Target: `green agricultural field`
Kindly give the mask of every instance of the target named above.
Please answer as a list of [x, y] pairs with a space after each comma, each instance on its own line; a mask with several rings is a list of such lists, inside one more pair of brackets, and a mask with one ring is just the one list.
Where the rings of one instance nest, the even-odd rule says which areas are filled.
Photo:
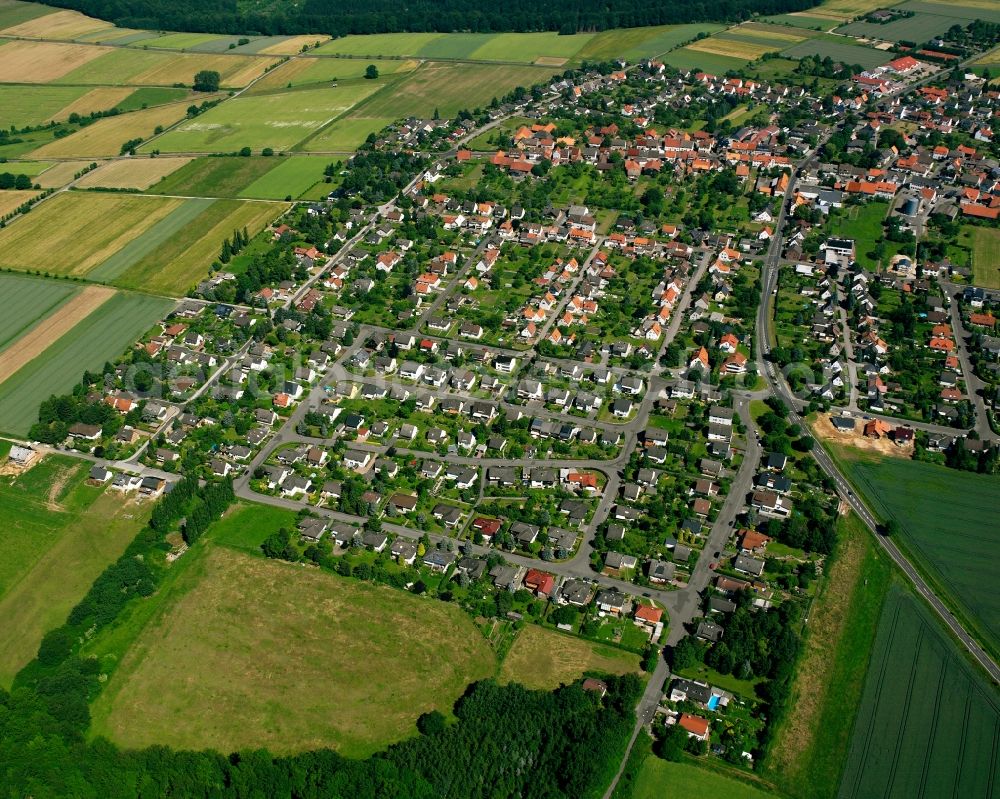
[[348, 116], [337, 120], [304, 143], [301, 148], [309, 152], [351, 153], [364, 143], [368, 136], [379, 131], [396, 121], [396, 118], [367, 116], [367, 109], [361, 109], [358, 113], [365, 116]]
[[1000, 8], [994, 0], [969, 0], [965, 3], [946, 0], [908, 0], [897, 7], [901, 9], [921, 13], [960, 17], [967, 23], [977, 19], [1000, 24]]
[[77, 459], [50, 456], [16, 479], [4, 478], [0, 499], [0, 615], [5, 621], [0, 627], [0, 686], [9, 687], [14, 674], [34, 656], [44, 633], [61, 623], [103, 568], [118, 557], [145, 521], [148, 509], [118, 494], [86, 483], [89, 465]]
[[153, 185], [148, 191], [153, 194], [192, 197], [237, 197], [249, 185], [273, 169], [275, 165], [275, 158], [256, 156], [252, 157], [205, 157], [195, 159]]
[[118, 293], [57, 340], [41, 354], [0, 385], [0, 430], [22, 437], [36, 420], [39, 403], [53, 394], [65, 394], [77, 383], [85, 370], [99, 370], [107, 361], [116, 359], [173, 306], [173, 301], [155, 297]]
[[839, 794], [840, 799], [863, 799], [876, 796], [891, 799], [921, 796], [990, 796], [1000, 777], [1000, 763], [995, 754], [1000, 732], [1000, 708], [996, 691], [962, 656], [930, 610], [912, 595], [894, 586], [884, 607], [852, 740], [851, 750]]
[[412, 70], [420, 63], [415, 60], [392, 60], [324, 57], [310, 58], [305, 57], [292, 60], [273, 70], [252, 87], [251, 93], [258, 94], [262, 92], [337, 81], [362, 79], [369, 66], [374, 65], [382, 76]]
[[7, 29], [55, 12], [56, 9], [30, 2], [21, 2], [17, 0], [4, 0], [0, 5], [0, 30]]
[[789, 710], [776, 731], [765, 764], [764, 776], [799, 799], [831, 799], [837, 792], [851, 740], [857, 710], [879, 619], [892, 574], [890, 562], [856, 515], [841, 518], [838, 528], [839, 544], [832, 566], [824, 568], [826, 576], [811, 606], [802, 655], [795, 674]]
[[827, 31], [834, 27], [835, 23], [832, 19], [796, 14], [783, 14], [781, 15], [775, 15], [762, 18], [762, 21], [778, 24], [787, 25], [799, 28], [822, 31]]
[[291, 157], [286, 157], [279, 159], [272, 169], [247, 186], [240, 192], [240, 196], [257, 199], [283, 199], [287, 197], [298, 198], [323, 178], [324, 169], [330, 162], [330, 157], [298, 155]]
[[699, 796], [714, 799], [776, 799], [774, 794], [720, 773], [685, 762], [668, 762], [650, 754], [643, 762], [634, 783], [631, 799], [662, 799], [666, 797], [680, 797]]
[[694, 38], [701, 32], [711, 34], [722, 30], [725, 26], [709, 23], [695, 23], [697, 24], [674, 25], [608, 30], [595, 35], [576, 55], [576, 60], [586, 60], [605, 61], [620, 57], [632, 61], [659, 56]]
[[187, 89], [160, 87], [142, 87], [137, 89], [124, 100], [118, 103], [116, 107], [122, 111], [133, 111], [152, 106], [167, 104], [181, 100], [191, 94]]
[[838, 28], [836, 32], [851, 36], [878, 39], [885, 41], [898, 41], [923, 42], [945, 33], [953, 25], [957, 24], [963, 26], [969, 23], [964, 17], [921, 13], [917, 13], [914, 17], [900, 19], [884, 24], [860, 21]]
[[290, 148], [334, 119], [379, 88], [378, 81], [362, 81], [335, 87], [265, 95], [236, 97], [191, 120], [184, 122], [147, 147], [166, 152], [233, 152], [247, 146], [258, 152], [263, 148], [270, 147], [277, 151]]
[[[0, 128], [21, 127], [41, 124], [58, 115], [59, 111], [81, 97], [89, 91], [88, 87], [65, 86], [4, 85], [0, 87]], [[0, 168], [6, 170], [5, 165]]]
[[386, 56], [412, 56], [417, 54], [421, 48], [433, 41], [446, 35], [439, 33], [390, 33], [388, 34], [362, 35], [351, 35], [329, 41], [312, 52], [318, 55]]
[[4, 298], [5, 311], [0, 320], [0, 353], [33, 325], [51, 313], [76, 293], [80, 289], [72, 284], [9, 274], [0, 274], [0, 296]]
[[8, 163], [1, 168], [5, 171], [11, 171], [20, 174], [25, 174], [33, 178], [38, 176], [53, 166], [57, 162], [47, 161], [17, 161]]
[[471, 619], [457, 607], [278, 561], [269, 561], [220, 546], [185, 556], [198, 559], [173, 586], [149, 601], [159, 603], [159, 611], [139, 634], [94, 705], [92, 731], [127, 747], [160, 744], [179, 748], [212, 748], [221, 751], [265, 747], [278, 753], [330, 747], [347, 756], [361, 757], [412, 734], [417, 716], [434, 708], [447, 713], [469, 683], [493, 675], [496, 657]]
[[173, 33], [143, 41], [143, 47], [180, 50], [187, 50], [200, 45], [223, 39], [227, 41], [232, 37], [224, 37], [213, 34], [197, 33]]
[[211, 199], [197, 198], [185, 200], [168, 214], [123, 247], [87, 274], [88, 279], [108, 283], [112, 283], [129, 268], [173, 239], [187, 237], [184, 229], [191, 225], [198, 226], [197, 219], [216, 201]]
[[1000, 229], [977, 226], [966, 226], [964, 232], [968, 231], [971, 242], [973, 277], [975, 285], [991, 288], [1000, 288]]
[[0, 230], [0, 265], [20, 270], [38, 270], [58, 275], [83, 276], [169, 213], [183, 201], [176, 199], [90, 192], [70, 193], [66, 192], [40, 204], [27, 215]]
[[668, 53], [662, 57], [662, 61], [680, 70], [702, 70], [707, 72], [721, 75], [730, 70], [739, 70], [748, 63], [747, 59], [735, 58], [692, 50], [686, 47], [682, 47]]
[[211, 203], [175, 234], [134, 262], [116, 277], [115, 284], [122, 287], [168, 296], [182, 296], [199, 281], [207, 277], [210, 265], [218, 256], [223, 240], [232, 236], [234, 231], [246, 228], [252, 237], [289, 208], [284, 203], [230, 200], [223, 199]]
[[860, 45], [846, 44], [849, 40], [842, 37], [837, 41], [822, 37], [796, 44], [782, 51], [783, 57], [800, 59], [806, 56], [817, 55], [824, 58], [828, 56], [834, 60], [852, 65], [857, 64], [867, 68], [883, 65], [892, 59], [893, 54]]
[[551, 690], [562, 684], [569, 684], [590, 671], [617, 674], [640, 671], [638, 655], [614, 647], [591, 642], [572, 636], [529, 624], [520, 631], [512, 647], [504, 660], [500, 676], [501, 682], [517, 682], [529, 688]]
[[[490, 36], [468, 56], [473, 60], [514, 61], [552, 63], [559, 61], [574, 59], [577, 53], [591, 41], [593, 34], [585, 33], [564, 36], [552, 31], [532, 33], [501, 33]], [[422, 51], [421, 55], [431, 55]]]
[[900, 544], [916, 556], [918, 564], [952, 601], [994, 652], [1000, 649], [1000, 597], [992, 588], [993, 563], [985, 554], [993, 551], [1000, 542], [1000, 477], [963, 472], [932, 464], [876, 455], [843, 447], [831, 447], [835, 456], [876, 514], [884, 519], [895, 519], [901, 525]]
[[454, 116], [459, 110], [485, 106], [495, 97], [500, 97], [519, 86], [526, 87], [547, 81], [555, 72], [554, 68], [523, 66], [429, 63], [371, 97], [353, 116], [398, 119], [413, 115], [430, 117], [436, 108], [442, 117]]

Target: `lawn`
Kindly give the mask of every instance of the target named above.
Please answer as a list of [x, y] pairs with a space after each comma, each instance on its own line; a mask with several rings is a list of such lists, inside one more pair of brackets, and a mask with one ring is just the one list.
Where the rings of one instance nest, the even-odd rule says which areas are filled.
[[196, 197], [215, 197], [230, 198], [239, 196], [242, 190], [275, 167], [275, 159], [259, 156], [251, 157], [202, 157], [190, 162], [151, 187], [149, 192], [154, 194]]
[[287, 92], [269, 95], [241, 96], [228, 101], [196, 118], [185, 122], [155, 142], [155, 148], [165, 152], [233, 152], [247, 146], [258, 152], [265, 147], [281, 150], [288, 149], [348, 110], [361, 100], [379, 88], [378, 81], [364, 81], [339, 87]]
[[419, 714], [435, 709], [447, 713], [469, 682], [492, 675], [496, 658], [471, 619], [457, 607], [290, 564], [258, 558], [220, 547], [184, 557], [202, 557], [202, 562], [188, 565], [192, 585], [184, 591], [159, 593], [160, 612], [139, 635], [94, 706], [93, 732], [128, 747], [158, 744], [178, 748], [214, 748], [223, 752], [262, 746], [279, 753], [330, 747], [347, 756], [362, 757], [415, 733], [414, 724]]
[[272, 169], [244, 188], [238, 195], [244, 197], [262, 199], [298, 198], [322, 179], [324, 170], [330, 162], [330, 158], [323, 156], [298, 155], [277, 160]]
[[228, 200], [222, 199], [208, 205], [175, 235], [170, 237], [130, 266], [115, 279], [116, 285], [167, 296], [181, 296], [207, 276], [210, 265], [218, 256], [223, 240], [232, 236], [234, 231], [247, 228], [251, 238], [289, 207], [282, 203]]
[[639, 656], [617, 648], [587, 641], [576, 637], [533, 625], [528, 625], [522, 629], [503, 663], [500, 675], [501, 682], [518, 682], [529, 688], [551, 690], [562, 684], [568, 684], [578, 679], [586, 672], [601, 672], [615, 674], [639, 672]]
[[519, 86], [526, 88], [545, 81], [556, 72], [553, 68], [523, 66], [428, 63], [371, 98], [360, 110], [367, 117], [399, 119], [412, 115], [430, 117], [436, 108], [442, 117], [454, 116], [459, 110], [485, 106], [495, 97], [500, 97]]
[[882, 553], [858, 517], [851, 515], [840, 520], [838, 554], [810, 609], [804, 648], [796, 672], [789, 712], [778, 729], [766, 763], [766, 776], [792, 794], [803, 799], [830, 799], [836, 794], [850, 743], [855, 710], [858, 706], [879, 617], [891, 576], [888, 557]]
[[187, 107], [186, 103], [173, 103], [101, 119], [82, 128], [73, 134], [44, 145], [32, 152], [32, 158], [62, 158], [118, 156], [124, 144], [137, 139], [147, 139], [155, 134], [158, 129], [167, 128], [185, 117]]
[[27, 215], [0, 231], [0, 266], [21, 270], [39, 270], [53, 274], [83, 276], [179, 206], [182, 201], [170, 198], [154, 198], [124, 194], [62, 193], [40, 204]]
[[714, 771], [685, 762], [669, 762], [651, 755], [644, 760], [634, 783], [631, 799], [661, 799], [665, 797], [709, 797], [713, 799], [774, 799], [774, 794]]
[[841, 36], [839, 41], [832, 41], [827, 38], [817, 38], [796, 44], [782, 51], [784, 57], [797, 59], [810, 55], [816, 55], [822, 58], [829, 57], [836, 61], [851, 65], [858, 64], [865, 68], [869, 68], [882, 65], [891, 60], [893, 54], [860, 45], [848, 44], [851, 40]]
[[840, 799], [861, 799], [865, 797], [964, 796], [989, 796], [1000, 777], [1000, 762], [995, 755], [1000, 718], [997, 693], [957, 650], [931, 611], [911, 594], [893, 586], [884, 607], [854, 731], [850, 753], [839, 794]]
[[0, 352], [7, 347], [32, 326], [59, 307], [79, 290], [73, 284], [9, 274], [0, 274], [0, 296], [3, 296], [7, 310], [0, 320]]
[[0, 613], [5, 622], [0, 627], [0, 684], [8, 688], [15, 673], [33, 657], [44, 633], [62, 622], [71, 608], [81, 599], [101, 570], [121, 554], [145, 521], [149, 508], [124, 499], [123, 495], [86, 484], [89, 465], [81, 460], [51, 456], [17, 479], [3, 478], [5, 486], [0, 495]]
[[966, 226], [971, 238], [972, 252], [973, 281], [976, 285], [995, 289], [1000, 288], [1000, 229], [975, 226]]
[[887, 201], [871, 201], [862, 205], [845, 207], [841, 211], [831, 214], [826, 230], [828, 235], [854, 239], [857, 258], [858, 262], [867, 269], [874, 271], [878, 265], [874, 252], [877, 244], [884, 238], [882, 224], [890, 207]]
[[994, 551], [1000, 541], [1000, 477], [959, 471], [928, 463], [885, 457], [844, 447], [831, 446], [831, 451], [878, 517], [896, 519], [901, 526], [900, 543], [916, 556], [918, 564], [958, 609], [989, 649], [995, 652], [1000, 646], [1000, 597], [993, 589], [993, 562], [983, 554]]
[[114, 360], [173, 306], [173, 302], [155, 297], [118, 293], [56, 341], [37, 357], [0, 385], [0, 430], [22, 437], [36, 420], [40, 402], [52, 395], [66, 393], [78, 382], [85, 370], [99, 370], [107, 361]]

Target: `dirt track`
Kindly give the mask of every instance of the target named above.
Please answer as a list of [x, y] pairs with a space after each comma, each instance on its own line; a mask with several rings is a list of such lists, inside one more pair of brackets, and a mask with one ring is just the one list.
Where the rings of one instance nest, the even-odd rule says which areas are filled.
[[47, 348], [110, 298], [116, 292], [112, 289], [100, 286], [88, 286], [46, 318], [29, 330], [0, 355], [0, 383], [4, 382], [30, 361], [39, 356]]

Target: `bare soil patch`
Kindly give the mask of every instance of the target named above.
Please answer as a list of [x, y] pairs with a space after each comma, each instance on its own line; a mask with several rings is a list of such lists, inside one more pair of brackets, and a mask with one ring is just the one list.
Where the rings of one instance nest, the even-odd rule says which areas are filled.
[[901, 446], [886, 438], [877, 439], [863, 436], [863, 419], [856, 420], [856, 429], [852, 432], [841, 431], [833, 427], [830, 421], [830, 414], [820, 414], [812, 426], [814, 433], [823, 440], [828, 441], [887, 456], [908, 459], [913, 456], [913, 443]]

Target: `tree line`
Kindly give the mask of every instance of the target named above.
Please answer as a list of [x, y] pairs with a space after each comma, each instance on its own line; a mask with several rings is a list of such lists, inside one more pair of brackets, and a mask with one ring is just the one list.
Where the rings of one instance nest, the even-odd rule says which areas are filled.
[[483, 0], [417, 0], [403, 5], [389, 0], [307, 0], [300, 4], [277, 2], [262, 10], [248, 10], [235, 0], [175, 0], [169, 4], [153, 0], [54, 0], [53, 5], [73, 9], [127, 27], [233, 34], [296, 34], [323, 33], [336, 35], [415, 31], [449, 32], [557, 31], [563, 34], [619, 28], [710, 21], [732, 21], [746, 19], [755, 14], [765, 15], [804, 10], [816, 4], [813, 0], [722, 0], [687, 2], [683, 0], [617, 0], [613, 4], [596, 0], [558, 0], [543, 4], [520, 0], [499, 4]]

